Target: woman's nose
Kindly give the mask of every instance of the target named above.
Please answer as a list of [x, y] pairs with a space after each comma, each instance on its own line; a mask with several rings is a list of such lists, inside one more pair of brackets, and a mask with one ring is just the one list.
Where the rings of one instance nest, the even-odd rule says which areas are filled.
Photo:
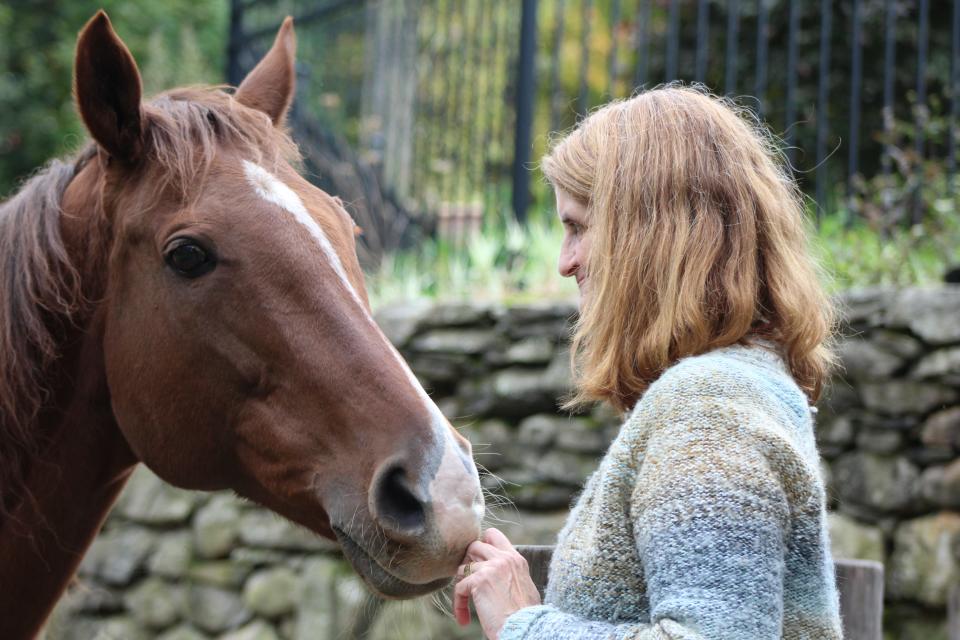
[[558, 268], [559, 274], [563, 277], [570, 277], [574, 276], [579, 268], [579, 262], [574, 253], [561, 252], [558, 263]]

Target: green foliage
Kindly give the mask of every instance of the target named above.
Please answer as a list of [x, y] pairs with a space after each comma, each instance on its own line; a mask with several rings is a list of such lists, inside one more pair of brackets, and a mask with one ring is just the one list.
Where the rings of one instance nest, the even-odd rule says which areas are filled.
[[[462, 244], [430, 238], [414, 249], [387, 256], [378, 271], [368, 276], [368, 289], [375, 307], [385, 303], [424, 297], [448, 300], [478, 300], [528, 301], [546, 299], [573, 299], [576, 295], [576, 285], [568, 278], [561, 278], [556, 269], [563, 232], [551, 209], [536, 211], [527, 227], [520, 226], [507, 213]], [[841, 211], [823, 218], [811, 235], [813, 253], [823, 266], [828, 279], [825, 285], [832, 291], [841, 291], [855, 286], [931, 284], [941, 281], [948, 267], [960, 265], [960, 204], [956, 198], [938, 198], [929, 203], [930, 210], [923, 223], [910, 227], [896, 226], [880, 231], [866, 219]]]
[[948, 266], [960, 263], [960, 224], [955, 207], [947, 200], [939, 200], [942, 218], [938, 221], [930, 220], [906, 229], [900, 229], [888, 235], [881, 235], [860, 221], [847, 227], [840, 216], [825, 219], [820, 231], [813, 239], [823, 263], [833, 276], [832, 289], [839, 291], [855, 286], [878, 284], [900, 285], [929, 284], [941, 281]]
[[[146, 53], [141, 69], [147, 95], [151, 95], [172, 87], [193, 84], [213, 84], [221, 77], [218, 69], [212, 68], [208, 58], [201, 49], [194, 28], [188, 24], [179, 26], [177, 47], [171, 49], [169, 37], [159, 30], [150, 34], [146, 46]], [[176, 60], [175, 64], [171, 64], [171, 60]]]
[[77, 32], [100, 7], [107, 11], [116, 29], [133, 53], [143, 73], [147, 95], [174, 85], [201, 82], [215, 83], [223, 80], [224, 57], [228, 6], [223, 0], [97, 0], [36, 0], [0, 4], [0, 101], [0, 110], [5, 116], [0, 122], [0, 197], [4, 197], [16, 187], [17, 183], [50, 158], [73, 151], [82, 144], [85, 133], [72, 105], [71, 92], [73, 57]]
[[814, 239], [815, 252], [832, 277], [831, 288], [838, 291], [855, 286], [882, 284], [891, 285], [929, 284], [941, 281], [948, 268], [960, 264], [960, 211], [956, 197], [945, 197], [933, 200], [922, 223], [911, 226], [897, 226], [879, 229], [863, 217], [851, 216], [845, 211], [823, 218]]
[[[945, 162], [921, 158], [916, 149], [918, 127], [912, 122], [897, 120], [892, 122], [891, 131], [880, 140], [887, 145], [886, 170], [865, 181], [861, 176], [854, 180], [852, 194], [844, 203], [822, 218], [815, 240], [824, 263], [835, 278], [834, 286], [839, 289], [857, 285], [882, 284], [900, 285], [923, 284], [940, 281], [948, 267], [960, 265], [960, 203], [957, 179], [952, 180]], [[919, 117], [925, 141], [942, 141], [949, 136], [949, 120], [942, 102], [934, 98]], [[843, 202], [839, 195], [834, 201]]]
[[576, 285], [570, 278], [561, 278], [557, 272], [557, 264], [563, 231], [552, 210], [542, 210], [534, 213], [526, 226], [519, 225], [507, 211], [500, 211], [486, 217], [485, 227], [462, 242], [430, 238], [414, 249], [385, 256], [379, 270], [368, 276], [367, 284], [372, 303], [376, 307], [386, 303], [423, 297], [451, 300], [480, 300], [514, 302], [575, 297]]

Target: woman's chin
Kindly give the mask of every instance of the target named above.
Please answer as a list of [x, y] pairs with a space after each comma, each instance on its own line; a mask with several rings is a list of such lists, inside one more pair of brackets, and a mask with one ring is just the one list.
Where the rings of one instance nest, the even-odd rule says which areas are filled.
[[589, 293], [589, 283], [585, 281], [581, 282], [583, 283], [578, 283], [578, 305], [580, 309], [583, 309], [584, 304], [587, 300]]

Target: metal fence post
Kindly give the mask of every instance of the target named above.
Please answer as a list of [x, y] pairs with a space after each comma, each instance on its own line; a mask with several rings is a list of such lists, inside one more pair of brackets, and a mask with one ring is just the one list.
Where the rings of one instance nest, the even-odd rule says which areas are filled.
[[520, 33], [520, 42], [517, 72], [516, 130], [513, 169], [513, 195], [512, 202], [516, 218], [521, 223], [525, 222], [530, 199], [530, 178], [528, 167], [531, 152], [533, 112], [536, 93], [535, 80], [536, 35], [537, 25], [537, 0], [523, 0]]
[[828, 176], [827, 169], [826, 140], [828, 124], [829, 75], [830, 59], [830, 46], [832, 14], [832, 0], [821, 0], [820, 48], [818, 80], [818, 93], [816, 111], [816, 163], [815, 184], [817, 209], [816, 214], [816, 219], [818, 223], [825, 212], [827, 196], [827, 187], [826, 183]]
[[617, 49], [618, 41], [617, 34], [621, 11], [621, 0], [613, 0], [610, 19], [610, 28], [612, 36], [612, 44], [609, 59], [609, 63], [608, 92], [607, 99], [611, 99], [615, 97], [616, 92], [617, 66]]
[[[884, 58], [883, 105], [883, 123], [884, 145], [882, 159], [882, 173], [885, 178], [889, 176], [892, 168], [892, 159], [894, 148], [892, 142], [894, 123], [894, 94], [896, 43], [895, 29], [896, 11], [894, 0], [885, 0], [885, 16], [884, 29], [885, 33]], [[884, 202], [888, 204], [889, 184], [884, 179]]]
[[698, 4], [697, 19], [697, 28], [695, 78], [696, 82], [704, 82], [706, 77], [707, 65], [707, 60], [709, 45], [709, 4], [708, 0], [699, 0]]
[[862, 72], [862, 28], [861, 21], [860, 0], [853, 0], [851, 22], [851, 51], [852, 65], [850, 91], [850, 105], [848, 143], [848, 157], [847, 190], [848, 210], [850, 214], [854, 213], [857, 206], [855, 187], [855, 177], [859, 170], [859, 157], [860, 149], [859, 142]]
[[726, 49], [724, 93], [729, 96], [733, 94], [736, 90], [739, 42], [739, 0], [728, 0], [727, 12]]
[[230, 19], [225, 72], [226, 80], [229, 85], [236, 86], [242, 81], [242, 70], [240, 64], [240, 54], [242, 34], [244, 4], [242, 0], [230, 0]]
[[680, 6], [677, 0], [670, 0], [669, 11], [666, 59], [665, 82], [671, 82], [677, 79], [678, 73], [679, 43], [680, 19]]
[[914, 152], [918, 163], [914, 170], [916, 181], [911, 219], [912, 224], [919, 224], [923, 219], [925, 206], [923, 200], [926, 129], [929, 119], [929, 111], [926, 94], [927, 86], [926, 76], [929, 32], [929, 0], [920, 0], [918, 20], [917, 87], [917, 103], [915, 113], [915, 141]]
[[649, 50], [650, 32], [650, 7], [652, 0], [641, 0], [641, 4], [639, 10], [639, 21], [636, 27], [636, 40], [637, 60], [634, 81], [634, 92], [647, 82], [650, 55]]
[[958, 114], [960, 114], [960, 96], [957, 91], [960, 87], [960, 0], [954, 0], [953, 5], [951, 40], [951, 55], [949, 68], [950, 72], [949, 94], [950, 98], [950, 113], [948, 133], [948, 193], [953, 196], [954, 190], [954, 178], [956, 171], [956, 145], [957, 133], [956, 129]]
[[586, 116], [589, 100], [589, 86], [588, 77], [590, 57], [590, 44], [589, 39], [591, 32], [592, 24], [593, 0], [583, 0], [581, 8], [581, 26], [580, 49], [581, 60], [580, 77], [580, 85], [576, 103], [578, 120]]
[[787, 76], [785, 115], [786, 141], [786, 152], [791, 172], [795, 172], [796, 149], [794, 147], [794, 141], [796, 137], [796, 104], [797, 74], [797, 62], [798, 34], [800, 13], [799, 8], [800, 0], [790, 0], [789, 8], [788, 29]]
[[762, 119], [765, 114], [765, 104], [767, 77], [768, 39], [768, 6], [766, 0], [757, 0], [757, 40], [755, 82], [754, 94], [757, 101], [757, 115]]

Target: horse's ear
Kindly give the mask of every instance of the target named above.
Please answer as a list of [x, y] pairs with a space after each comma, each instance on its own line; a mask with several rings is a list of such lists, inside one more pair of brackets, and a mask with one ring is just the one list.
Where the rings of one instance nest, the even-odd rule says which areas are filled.
[[266, 113], [276, 125], [281, 124], [293, 99], [295, 87], [295, 63], [296, 41], [292, 17], [287, 17], [281, 26], [271, 49], [242, 82], [236, 92], [235, 97], [242, 104]]
[[101, 9], [86, 25], [80, 33], [76, 50], [74, 76], [74, 93], [79, 112], [87, 128], [97, 143], [112, 156], [128, 164], [140, 160], [143, 150], [143, 115], [141, 109], [141, 78], [135, 61], [127, 48], [114, 31], [107, 15]]

